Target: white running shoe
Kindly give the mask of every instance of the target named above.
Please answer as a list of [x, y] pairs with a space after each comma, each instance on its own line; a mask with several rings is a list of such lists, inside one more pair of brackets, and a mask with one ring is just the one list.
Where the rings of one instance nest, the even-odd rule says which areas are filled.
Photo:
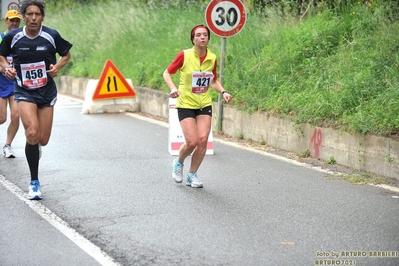
[[181, 183], [183, 180], [183, 167], [184, 165], [178, 161], [178, 158], [175, 158], [173, 162], [173, 167], [172, 176], [174, 179], [176, 183]]
[[196, 173], [189, 173], [187, 177], [186, 185], [189, 186], [197, 188], [202, 188], [203, 186], [202, 182], [198, 178]]
[[13, 151], [10, 145], [6, 144], [3, 148], [3, 152], [5, 157], [8, 158], [15, 158], [14, 152]]

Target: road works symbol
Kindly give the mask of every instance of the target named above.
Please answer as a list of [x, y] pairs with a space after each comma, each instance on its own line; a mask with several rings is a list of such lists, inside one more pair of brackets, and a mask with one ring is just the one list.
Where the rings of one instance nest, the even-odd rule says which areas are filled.
[[120, 98], [135, 97], [136, 95], [134, 90], [126, 80], [121, 73], [116, 67], [111, 60], [108, 59], [105, 65], [99, 81], [93, 95], [93, 100], [100, 100], [107, 99]]

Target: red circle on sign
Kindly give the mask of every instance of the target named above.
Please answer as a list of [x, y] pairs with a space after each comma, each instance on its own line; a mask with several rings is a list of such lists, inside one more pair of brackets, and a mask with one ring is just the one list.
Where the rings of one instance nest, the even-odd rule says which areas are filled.
[[246, 20], [246, 15], [244, 6], [240, 0], [212, 0], [208, 5], [205, 12], [205, 19], [210, 30], [216, 35], [222, 37], [230, 37], [236, 34], [241, 31], [245, 24]]
[[17, 2], [10, 2], [8, 5], [7, 9], [10, 10], [17, 10], [17, 11], [19, 10], [19, 6]]

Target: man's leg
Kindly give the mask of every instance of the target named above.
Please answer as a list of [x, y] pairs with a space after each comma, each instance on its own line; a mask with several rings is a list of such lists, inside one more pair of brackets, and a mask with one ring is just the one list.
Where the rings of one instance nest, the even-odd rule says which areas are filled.
[[14, 99], [13, 95], [8, 98], [8, 100], [10, 108], [10, 120], [11, 120], [7, 130], [7, 135], [5, 144], [3, 148], [3, 150], [5, 157], [10, 158], [15, 158], [15, 155], [12, 149], [11, 144], [15, 137], [19, 127], [19, 117], [18, 108], [17, 104]]
[[4, 99], [0, 97], [0, 125], [6, 122], [7, 116], [7, 99]]
[[45, 146], [48, 144], [51, 134], [53, 122], [53, 118], [54, 108], [53, 106], [51, 107], [45, 107], [38, 109], [39, 131], [39, 143], [41, 146]]
[[[7, 98], [0, 98], [0, 124], [2, 124], [6, 122], [7, 118]], [[3, 153], [5, 157], [9, 158], [13, 158], [15, 157], [13, 153], [10, 145], [6, 145], [8, 144], [7, 141], [8, 141], [7, 138], [5, 144], [3, 147]], [[7, 134], [8, 136], [8, 133]]]
[[12, 142], [14, 139], [19, 128], [20, 120], [19, 122], [19, 117], [18, 106], [16, 102], [15, 101], [15, 97], [13, 96], [11, 96], [7, 99], [9, 100], [10, 112], [10, 118], [11, 120], [7, 131], [7, 135], [6, 144], [10, 145], [11, 147]]
[[39, 158], [39, 130], [38, 109], [36, 104], [30, 102], [20, 101], [18, 104], [18, 108], [22, 123], [24, 127], [25, 131], [26, 140], [25, 153], [28, 164], [30, 170], [31, 180], [28, 194], [28, 198], [34, 200], [41, 199], [42, 197], [40, 190], [40, 184], [38, 176]]

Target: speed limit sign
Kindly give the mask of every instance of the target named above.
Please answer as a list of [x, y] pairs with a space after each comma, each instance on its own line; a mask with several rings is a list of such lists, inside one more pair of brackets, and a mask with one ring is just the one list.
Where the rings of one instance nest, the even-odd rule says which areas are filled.
[[216, 35], [220, 37], [230, 37], [238, 33], [242, 30], [244, 26], [246, 21], [246, 17], [245, 8], [243, 4], [240, 0], [212, 0], [208, 5], [206, 9], [205, 15], [205, 19], [210, 30]]

